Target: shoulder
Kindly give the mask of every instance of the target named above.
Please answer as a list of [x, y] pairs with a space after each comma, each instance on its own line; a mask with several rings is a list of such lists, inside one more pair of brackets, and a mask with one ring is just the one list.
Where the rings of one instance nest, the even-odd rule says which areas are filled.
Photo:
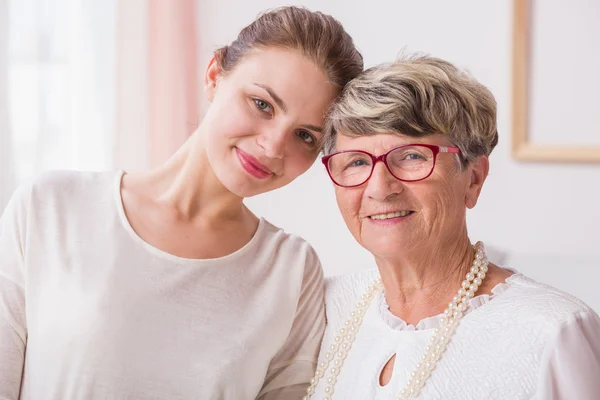
[[32, 203], [40, 202], [47, 203], [56, 196], [66, 192], [72, 191], [72, 188], [87, 180], [84, 173], [73, 171], [49, 171], [41, 174], [36, 177], [26, 181], [19, 185], [12, 195], [9, 205], [18, 208], [29, 207]]
[[104, 202], [113, 198], [114, 193], [111, 189], [120, 183], [120, 179], [122, 175], [122, 171], [92, 172], [68, 171], [51, 171], [41, 175], [32, 182], [32, 202], [37, 203], [43, 203], [44, 206], [77, 208], [79, 206], [88, 207], [99, 202]]
[[509, 286], [505, 293], [497, 298], [496, 306], [510, 307], [518, 318], [525, 323], [544, 326], [552, 330], [572, 321], [575, 316], [584, 314], [595, 315], [594, 311], [586, 304], [576, 297], [551, 286], [537, 281], [521, 274], [516, 274], [508, 278]]
[[600, 319], [594, 310], [578, 298], [553, 287], [517, 274], [511, 283], [511, 287], [506, 291], [507, 297], [501, 296], [497, 299], [503, 299], [505, 308], [512, 304], [513, 309], [508, 323], [517, 327], [519, 335], [513, 335], [512, 342], [522, 345], [521, 355], [532, 348], [537, 348], [539, 352], [539, 362], [537, 370], [538, 398], [567, 398], [588, 399], [595, 398], [600, 388], [600, 383], [597, 378], [600, 373]]
[[292, 258], [296, 260], [301, 260], [306, 263], [311, 265], [320, 264], [319, 259], [315, 250], [308, 241], [300, 236], [287, 232], [283, 229], [274, 225], [262, 217], [259, 223], [261, 248], [281, 258]]
[[7, 207], [6, 212], [12, 210], [22, 215], [37, 216], [54, 215], [58, 214], [65, 215], [82, 207], [88, 209], [92, 203], [105, 202], [114, 194], [109, 189], [113, 184], [117, 184], [116, 179], [121, 176], [122, 172], [88, 172], [66, 171], [52, 171], [46, 172], [31, 180], [20, 185], [14, 193]]
[[106, 189], [106, 185], [114, 181], [123, 173], [114, 171], [104, 172], [57, 171], [50, 171], [42, 174], [28, 184], [32, 193], [38, 193], [43, 195], [52, 194], [60, 195], [61, 194], [69, 194], [83, 190], [101, 186]]
[[293, 283], [293, 285], [300, 284], [303, 291], [309, 288], [318, 289], [322, 294], [323, 282], [323, 272], [321, 263], [316, 251], [310, 243], [300, 236], [287, 232], [271, 223], [262, 217], [258, 227], [257, 241], [252, 248], [256, 249], [250, 254], [254, 260], [261, 260], [263, 267], [266, 262], [278, 276]]
[[366, 290], [371, 283], [378, 278], [379, 274], [377, 268], [372, 268], [353, 273], [329, 277], [325, 280], [325, 298], [327, 319], [333, 324], [337, 321], [346, 318], [354, 308], [359, 298]]

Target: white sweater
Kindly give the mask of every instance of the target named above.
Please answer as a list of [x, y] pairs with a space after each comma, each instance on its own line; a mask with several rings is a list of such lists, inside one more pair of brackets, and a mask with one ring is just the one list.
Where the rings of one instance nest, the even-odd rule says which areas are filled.
[[[418, 399], [429, 400], [530, 400], [600, 400], [600, 319], [596, 313], [580, 301], [551, 287], [544, 285], [517, 273], [495, 288], [492, 295], [482, 295], [471, 299], [470, 306]], [[423, 354], [442, 315], [424, 319], [415, 326], [407, 324], [390, 312], [381, 291], [373, 299], [343, 366], [331, 400], [395, 400]], [[320, 356], [321, 362], [339, 329], [349, 317], [361, 295], [377, 275], [377, 270], [368, 270], [357, 274], [328, 278], [326, 286], [326, 313], [328, 322]], [[391, 380], [386, 386], [380, 386], [379, 377], [383, 367], [395, 353], [396, 357]], [[320, 382], [312, 399], [323, 399], [326, 375]]]
[[323, 278], [321, 267], [315, 252], [304, 240], [285, 233], [262, 219], [252, 240], [240, 250], [224, 258], [205, 260], [184, 259], [159, 250], [139, 238], [126, 220], [120, 196], [121, 173], [69, 173], [49, 173], [15, 192], [0, 221], [0, 399], [46, 400], [143, 399], [300, 399], [312, 375], [324, 327]]

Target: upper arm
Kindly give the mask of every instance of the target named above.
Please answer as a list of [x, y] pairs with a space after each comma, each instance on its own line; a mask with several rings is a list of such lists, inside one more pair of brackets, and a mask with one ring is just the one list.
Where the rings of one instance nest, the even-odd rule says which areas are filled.
[[[283, 346], [271, 361], [263, 387], [258, 397], [262, 400], [280, 398], [294, 398], [297, 393], [299, 399], [305, 394], [305, 390], [313, 376], [320, 346], [325, 327], [324, 292], [324, 282], [322, 268], [318, 257], [311, 247], [307, 257], [301, 290], [294, 319], [288, 336]], [[284, 392], [287, 397], [280, 397]]]
[[546, 400], [563, 399], [593, 400], [600, 396], [600, 318], [592, 310], [577, 314], [571, 319], [563, 324], [553, 340], [547, 344], [541, 362], [540, 374], [538, 384], [538, 398]]
[[25, 236], [27, 198], [25, 188], [20, 188], [14, 195], [0, 218], [0, 361], [0, 398], [15, 399], [19, 398], [27, 337], [27, 333], [25, 309], [25, 297], [24, 258], [26, 235]]

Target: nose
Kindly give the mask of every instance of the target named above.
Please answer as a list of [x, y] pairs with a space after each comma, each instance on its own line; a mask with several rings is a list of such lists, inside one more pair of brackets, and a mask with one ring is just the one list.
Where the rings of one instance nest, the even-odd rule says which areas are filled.
[[273, 159], [282, 159], [284, 155], [285, 151], [285, 147], [287, 134], [283, 129], [271, 129], [257, 136], [257, 143], [264, 151], [266, 156]]
[[364, 194], [365, 195], [375, 200], [384, 201], [401, 193], [404, 188], [404, 183], [396, 179], [387, 168], [384, 162], [377, 162], [370, 178], [366, 183]]

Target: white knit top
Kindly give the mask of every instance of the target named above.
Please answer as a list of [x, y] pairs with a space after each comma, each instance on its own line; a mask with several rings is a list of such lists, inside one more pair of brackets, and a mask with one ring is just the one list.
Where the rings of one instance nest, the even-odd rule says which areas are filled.
[[213, 259], [188, 259], [169, 254], [142, 240], [128, 223], [122, 204], [120, 192], [121, 173], [101, 173], [51, 172], [18, 190], [0, 219], [0, 400], [187, 400], [208, 399], [231, 400], [273, 400], [301, 398], [313, 374], [325, 323], [323, 301], [323, 275], [317, 255], [307, 242], [262, 220], [253, 238], [241, 249], [227, 256]]

